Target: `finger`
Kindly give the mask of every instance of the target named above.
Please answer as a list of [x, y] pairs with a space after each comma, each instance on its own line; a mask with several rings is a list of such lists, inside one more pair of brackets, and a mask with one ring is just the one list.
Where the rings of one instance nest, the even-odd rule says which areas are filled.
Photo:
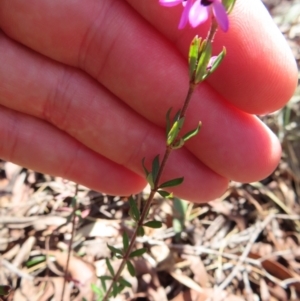
[[[214, 41], [213, 48], [216, 54], [220, 52], [225, 45], [227, 52], [226, 58], [216, 73], [208, 79], [209, 84], [221, 94], [225, 99], [244, 111], [255, 114], [265, 114], [280, 109], [292, 96], [297, 84], [297, 66], [291, 50], [263, 4], [260, 0], [249, 1], [245, 0], [239, 0], [236, 4], [230, 17], [230, 26], [229, 31], [225, 33], [219, 30]], [[205, 38], [209, 29], [209, 22], [193, 30], [189, 27], [182, 31], [177, 29], [182, 7], [180, 6], [169, 9], [160, 6], [157, 1], [127, 0], [139, 13], [175, 44], [184, 57], [187, 56], [189, 44], [196, 34]]]
[[[134, 85], [140, 87], [136, 100], [141, 98], [146, 91], [157, 91], [157, 85], [171, 81], [165, 88], [167, 92], [173, 87], [186, 82], [186, 63], [181, 62], [180, 67], [169, 67], [178, 64], [179, 57], [170, 54], [174, 49], [174, 45], [168, 44], [160, 37], [121, 0], [112, 0], [101, 1], [91, 0], [83, 2], [79, 1], [43, 1], [31, 0], [29, 4], [19, 0], [7, 0], [1, 2], [1, 28], [9, 35], [34, 49], [62, 62], [81, 67], [97, 79], [102, 80], [111, 89], [124, 96], [130, 102], [130, 95], [124, 95], [127, 91], [123, 87]], [[259, 0], [251, 1], [239, 0], [231, 16], [230, 31], [225, 34], [218, 32], [214, 48], [220, 50], [223, 45], [227, 46], [228, 54], [222, 68], [210, 80], [211, 85], [221, 93], [225, 99], [241, 109], [251, 113], [262, 114], [279, 109], [286, 103], [295, 89], [297, 78], [297, 69], [292, 55], [283, 38]], [[181, 8], [169, 9], [159, 6], [158, 1], [146, 1], [130, 0], [131, 4], [162, 32], [175, 43], [186, 60], [188, 46], [195, 33], [205, 36], [209, 26], [203, 26], [194, 31], [177, 31], [177, 25]], [[179, 73], [178, 80], [171, 77], [169, 71], [149, 82], [149, 73], [166, 68], [172, 69], [173, 73]], [[146, 80], [150, 90], [141, 89]], [[128, 78], [131, 66], [136, 74]], [[160, 100], [163, 95], [154, 95], [151, 101], [156, 101], [158, 96]], [[115, 79], [115, 85], [111, 84], [111, 78]], [[137, 103], [131, 104], [139, 109]], [[142, 80], [136, 80], [137, 74]]]
[[0, 106], [0, 140], [3, 142], [0, 146], [0, 156], [1, 158], [41, 172], [63, 177], [97, 190], [110, 194], [126, 195], [139, 192], [146, 184], [143, 178], [123, 167], [111, 161], [92, 151], [64, 133], [56, 129], [52, 126], [42, 121], [24, 114], [19, 113]]
[[[165, 146], [164, 131], [144, 119], [105, 90], [100, 88], [96, 82], [78, 70], [53, 62], [27, 50], [23, 47], [2, 37], [0, 45], [0, 60], [4, 71], [0, 73], [0, 103], [9, 108], [44, 119], [71, 135], [83, 144], [109, 159], [139, 174], [144, 177], [141, 161], [146, 156], [146, 163], [150, 164], [152, 159], [159, 153], [163, 153]], [[173, 178], [184, 176], [186, 181], [175, 191], [179, 196], [194, 201], [206, 201], [218, 197], [227, 187], [228, 181], [208, 168], [187, 151], [183, 149], [171, 155], [163, 180], [169, 180]], [[89, 164], [94, 164], [89, 160]]]
[[[91, 1], [79, 2], [75, 5], [74, 1], [55, 2], [55, 12], [53, 1], [36, 2], [32, 0], [30, 5], [24, 5], [23, 1], [14, 0], [1, 2], [3, 17], [0, 21], [5, 32], [27, 45], [51, 57], [74, 66], [79, 66], [100, 81], [118, 97], [126, 102], [139, 113], [160, 126], [165, 127], [165, 112], [171, 107], [178, 108], [185, 96], [187, 77], [186, 64], [174, 50], [174, 46], [168, 43], [123, 2], [118, 0], [97, 2]], [[280, 155], [280, 147], [274, 136], [256, 119], [228, 106], [223, 97], [217, 94], [207, 85], [203, 85], [196, 93], [189, 111], [187, 129], [194, 127], [200, 119], [205, 121], [201, 134], [187, 145], [189, 149], [208, 166], [224, 177], [241, 181], [254, 181], [267, 176], [277, 165]], [[264, 110], [271, 105], [259, 100]], [[41, 19], [40, 11], [46, 13]], [[68, 24], [64, 26], [65, 19], [68, 19]]]

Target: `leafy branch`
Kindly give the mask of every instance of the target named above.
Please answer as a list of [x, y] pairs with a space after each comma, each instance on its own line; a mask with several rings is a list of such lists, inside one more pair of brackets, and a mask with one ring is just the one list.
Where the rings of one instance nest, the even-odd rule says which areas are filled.
[[[212, 42], [218, 27], [216, 20], [213, 17], [210, 30], [206, 39], [202, 39], [196, 36], [191, 43], [189, 54], [189, 76], [190, 78], [188, 91], [185, 100], [181, 109], [176, 112], [172, 119], [171, 114], [172, 108], [169, 109], [166, 115], [166, 148], [161, 163], [158, 155], [153, 159], [151, 169], [149, 171], [145, 165], [145, 159], [142, 160], [142, 164], [146, 178], [151, 188], [150, 194], [141, 213], [138, 209], [135, 201], [131, 195], [129, 198], [130, 211], [129, 213], [135, 223], [135, 227], [130, 242], [127, 233], [123, 233], [123, 249], [119, 249], [108, 245], [109, 248], [114, 255], [122, 261], [118, 269], [115, 273], [109, 260], [105, 260], [110, 274], [110, 276], [100, 277], [105, 293], [104, 297], [100, 300], [107, 301], [111, 295], [115, 296], [122, 291], [125, 286], [131, 286], [121, 277], [121, 273], [126, 265], [129, 272], [133, 277], [135, 274], [135, 269], [130, 259], [141, 256], [146, 252], [145, 248], [133, 250], [137, 236], [144, 236], [144, 227], [159, 228], [162, 224], [158, 221], [151, 221], [145, 222], [153, 200], [155, 192], [166, 198], [170, 198], [174, 195], [164, 189], [179, 185], [183, 182], [184, 178], [177, 178], [161, 183], [161, 178], [164, 171], [171, 152], [184, 146], [185, 142], [197, 135], [202, 126], [201, 122], [193, 129], [181, 136], [181, 131], [184, 125], [187, 110], [192, 96], [195, 89], [201, 82], [205, 80], [216, 70], [223, 60], [226, 54], [225, 47], [218, 56], [212, 56]], [[231, 9], [231, 4], [235, 2], [234, 0], [224, 0], [226, 9]], [[111, 282], [107, 290], [105, 280], [110, 280]]]

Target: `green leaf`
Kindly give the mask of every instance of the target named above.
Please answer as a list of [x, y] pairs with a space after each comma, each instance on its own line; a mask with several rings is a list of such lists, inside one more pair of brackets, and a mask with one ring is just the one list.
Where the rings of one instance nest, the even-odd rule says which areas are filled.
[[166, 191], [162, 190], [158, 190], [157, 192], [164, 198], [173, 198], [173, 193], [170, 193]]
[[188, 207], [188, 202], [178, 198], [174, 198], [173, 205], [173, 221], [172, 221], [174, 232], [177, 234], [181, 233], [183, 231], [184, 227], [185, 220], [186, 214]]
[[101, 284], [103, 288], [104, 291], [107, 291], [106, 282], [107, 280], [111, 280], [114, 279], [110, 276], [107, 276], [106, 275], [98, 277], [100, 278]]
[[146, 167], [145, 164], [145, 158], [142, 159], [142, 164], [144, 172], [146, 177], [148, 176], [149, 172]]
[[129, 256], [131, 258], [135, 257], [139, 257], [143, 255], [143, 254], [147, 252], [147, 249], [145, 248], [140, 248], [142, 249], [138, 249], [132, 252], [131, 253]]
[[182, 177], [180, 178], [176, 178], [172, 180], [162, 183], [159, 187], [160, 188], [171, 187], [179, 185], [183, 182], [184, 178]]
[[119, 249], [107, 244], [107, 246], [114, 255], [118, 254], [123, 255], [123, 251], [120, 249]]
[[102, 286], [104, 291], [106, 292], [107, 290], [106, 283], [104, 279], [103, 280], [101, 276], [100, 278], [101, 284]]
[[118, 294], [118, 287], [116, 283], [113, 283], [113, 286], [112, 291], [113, 297], [116, 297]]
[[8, 295], [10, 293], [11, 289], [11, 287], [7, 285], [0, 285], [0, 296]]
[[132, 263], [128, 260], [129, 261], [126, 261], [127, 268], [130, 274], [130, 275], [134, 277], [136, 273], [135, 270], [135, 269]]
[[175, 218], [172, 221], [173, 231], [174, 229], [175, 234], [178, 234], [182, 232], [184, 227], [183, 228], [183, 224], [179, 219]]
[[129, 238], [127, 232], [124, 232], [123, 235], [123, 247], [125, 252], [127, 251], [129, 244]]
[[149, 184], [152, 190], [153, 188], [154, 190], [154, 183], [153, 176], [152, 172], [150, 172], [147, 177], [146, 179]]
[[167, 145], [171, 145], [177, 137], [184, 123], [185, 117], [183, 117], [176, 121], [175, 121], [171, 129], [168, 134], [167, 143]]
[[103, 294], [103, 290], [93, 283], [92, 282], [91, 287], [92, 291], [98, 295], [99, 295]]
[[132, 287], [131, 283], [130, 283], [123, 278], [121, 278], [118, 280], [120, 284], [121, 283], [124, 287]]
[[175, 196], [173, 203], [173, 208], [174, 210], [173, 215], [178, 218], [184, 221], [185, 219], [186, 214], [188, 207], [188, 202], [179, 198], [176, 198]]
[[162, 223], [159, 221], [158, 221], [153, 220], [153, 221], [146, 222], [146, 223], [142, 225], [148, 227], [153, 228], [160, 228], [162, 227]]
[[223, 0], [222, 2], [224, 7], [225, 7], [227, 14], [230, 14], [232, 10], [234, 7], [236, 0]]
[[182, 138], [184, 141], [187, 141], [193, 137], [197, 135], [202, 125], [202, 124], [200, 121], [197, 127], [197, 128], [194, 129], [186, 133]]
[[114, 277], [115, 273], [114, 275], [114, 271], [110, 262], [109, 259], [105, 258], [107, 259], [105, 259], [107, 267], [112, 277]]
[[26, 262], [26, 267], [31, 267], [35, 265], [45, 261], [46, 260], [46, 256], [42, 255], [40, 256], [38, 256], [34, 257]]
[[199, 55], [199, 47], [201, 42], [201, 38], [200, 38], [196, 35], [192, 41], [190, 45], [189, 52], [189, 76], [190, 80], [193, 80], [194, 78], [195, 73], [198, 61]]
[[139, 226], [137, 230], [137, 236], [142, 237], [144, 236], [145, 232], [143, 227], [141, 226]]
[[167, 111], [166, 118], [166, 139], [167, 139], [169, 131], [170, 131], [171, 125], [170, 115], [172, 108], [171, 108]]
[[159, 159], [159, 155], [158, 155], [153, 159], [152, 166], [152, 172], [153, 182], [155, 183], [160, 167]]
[[203, 44], [203, 50], [201, 53], [198, 64], [196, 72], [195, 81], [197, 84], [201, 82], [202, 81], [204, 76], [207, 72], [207, 66], [211, 57], [212, 49], [211, 42], [206, 40], [204, 40], [202, 44]]
[[226, 55], [226, 49], [224, 46], [222, 52], [220, 52], [220, 53], [216, 58], [213, 63], [211, 67], [204, 76], [203, 79], [203, 80], [208, 78], [207, 77], [211, 75], [212, 73], [216, 71], [216, 70], [222, 62]]
[[125, 287], [123, 284], [119, 284], [118, 287], [117, 292], [118, 290], [118, 294], [120, 294]]
[[131, 195], [129, 198], [129, 200], [130, 210], [133, 218], [136, 222], [139, 221], [140, 215], [140, 213], [137, 206], [135, 201]]

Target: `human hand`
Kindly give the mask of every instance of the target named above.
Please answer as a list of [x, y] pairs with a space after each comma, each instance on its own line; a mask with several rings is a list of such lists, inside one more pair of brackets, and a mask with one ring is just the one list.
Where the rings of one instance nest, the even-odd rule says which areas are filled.
[[[195, 34], [206, 36], [208, 23], [198, 28], [178, 31], [177, 27], [181, 11], [180, 7], [169, 9], [159, 6], [158, 0], [110, 0], [64, 1], [50, 0], [38, 1], [2, 0], [0, 4], [0, 26], [2, 30], [0, 37], [0, 157], [38, 171], [64, 177], [98, 190], [111, 194], [126, 195], [140, 191], [146, 183], [142, 169], [141, 160], [144, 156], [149, 163], [157, 153], [163, 153], [165, 146], [165, 115], [170, 106], [175, 111], [183, 102], [188, 86], [187, 55], [189, 45]], [[252, 114], [264, 114], [279, 109], [289, 100], [296, 86], [297, 70], [293, 57], [286, 43], [259, 0], [238, 0], [230, 18], [230, 29], [226, 34], [219, 31], [215, 38], [214, 49], [217, 54], [224, 44], [227, 49], [227, 56], [218, 71], [196, 89], [187, 114], [186, 130], [194, 128], [201, 119], [203, 126], [199, 134], [188, 143], [185, 148], [172, 153], [163, 179], [185, 176], [185, 182], [180, 186], [173, 189], [178, 196], [193, 201], [205, 201], [215, 198], [224, 192], [230, 179], [246, 182], [262, 179], [272, 172], [278, 163], [281, 152], [280, 145], [276, 138], [264, 124]]]

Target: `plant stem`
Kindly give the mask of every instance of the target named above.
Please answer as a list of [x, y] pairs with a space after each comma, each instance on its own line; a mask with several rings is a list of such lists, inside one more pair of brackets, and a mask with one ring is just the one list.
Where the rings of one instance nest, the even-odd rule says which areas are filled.
[[195, 89], [197, 85], [198, 84], [196, 84], [192, 82], [190, 82], [188, 92], [183, 106], [180, 114], [180, 118], [179, 119], [183, 117], [185, 117], [186, 112], [192, 96]]
[[[112, 280], [112, 282], [109, 287], [102, 301], [108, 301], [109, 296], [113, 288], [113, 284], [118, 281], [129, 257], [135, 244], [136, 239], [138, 231], [138, 228], [142, 226], [149, 210], [151, 206], [155, 193], [158, 191], [159, 187], [160, 180], [164, 170], [169, 157], [172, 151], [172, 145], [167, 145], [165, 151], [162, 162], [161, 163], [160, 168], [155, 181], [154, 186], [147, 200], [133, 234], [128, 248], [116, 273]], [[191, 98], [196, 86], [194, 83], [190, 83], [188, 91], [181, 112], [181, 117], [184, 117], [191, 99]]]
[[208, 40], [212, 42], [213, 42], [213, 40], [218, 28], [218, 25], [215, 18], [214, 17], [213, 15], [212, 17], [212, 21], [210, 29], [208, 34], [207, 39]]
[[77, 198], [79, 186], [77, 183], [75, 186], [75, 191], [73, 199], [74, 199], [74, 206], [71, 214], [72, 216], [72, 225], [71, 236], [68, 248], [68, 253], [65, 271], [64, 272], [64, 279], [62, 291], [61, 296], [61, 301], [65, 300], [64, 299], [64, 296], [67, 279], [69, 267], [70, 259], [72, 250], [71, 250], [73, 242], [75, 230], [76, 216], [75, 211], [76, 213], [77, 207]]

